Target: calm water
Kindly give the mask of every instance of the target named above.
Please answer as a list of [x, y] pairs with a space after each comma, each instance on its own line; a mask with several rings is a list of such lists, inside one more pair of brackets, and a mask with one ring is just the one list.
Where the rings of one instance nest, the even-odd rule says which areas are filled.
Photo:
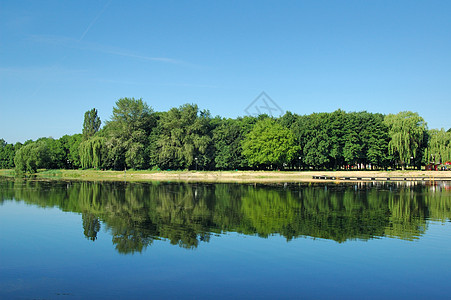
[[451, 294], [451, 194], [450, 185], [350, 184], [303, 184], [259, 185], [215, 184], [49, 182], [0, 178], [0, 299], [66, 299], [103, 298], [107, 299], [252, 298], [307, 298], [320, 299], [341, 298], [428, 299], [449, 298]]

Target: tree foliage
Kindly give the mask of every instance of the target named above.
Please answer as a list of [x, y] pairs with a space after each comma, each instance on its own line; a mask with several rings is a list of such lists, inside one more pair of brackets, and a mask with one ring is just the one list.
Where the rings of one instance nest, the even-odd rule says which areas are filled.
[[404, 111], [397, 114], [390, 114], [386, 116], [384, 122], [388, 127], [389, 131], [389, 135], [391, 139], [389, 143], [389, 153], [394, 155], [398, 158], [403, 170], [405, 165], [405, 164], [418, 157], [421, 153], [422, 147], [425, 145], [424, 140], [426, 128], [426, 124], [423, 118], [418, 115], [419, 114], [408, 111]]
[[83, 138], [82, 134], [75, 134], [73, 135], [65, 135], [60, 138], [62, 148], [65, 154], [65, 159], [64, 163], [66, 169], [81, 168], [80, 155], [79, 148]]
[[20, 148], [17, 152], [15, 156], [15, 166], [16, 170], [20, 173], [28, 172], [29, 173], [35, 173], [38, 168], [44, 168], [49, 167], [51, 159], [51, 155], [50, 150], [47, 144], [44, 140], [40, 140], [35, 142], [29, 143]]
[[256, 167], [263, 166], [269, 166], [273, 165], [280, 168], [285, 164], [292, 160], [297, 151], [297, 147], [292, 132], [272, 119], [266, 117], [266, 119], [259, 121], [246, 137], [242, 143], [243, 155], [248, 159], [250, 166]]
[[[266, 115], [231, 118], [212, 117], [208, 110], [200, 110], [196, 104], [187, 104], [162, 112], [154, 112], [150, 106], [141, 99], [122, 98], [116, 101], [111, 118], [102, 129], [96, 108], [86, 111], [82, 134], [66, 135], [59, 139], [45, 138], [12, 145], [0, 139], [0, 168], [15, 168], [24, 172], [30, 172], [40, 168], [89, 168], [123, 170], [127, 169], [182, 169], [219, 170], [283, 168], [290, 169], [379, 169], [403, 167], [407, 165], [419, 166], [431, 162], [442, 163], [449, 160], [449, 130], [432, 130], [427, 132], [426, 123], [417, 113], [407, 112], [386, 116], [377, 113], [336, 111], [329, 113], [315, 113], [308, 115], [299, 115], [289, 112], [277, 119]], [[41, 155], [35, 152], [43, 150]]]
[[194, 169], [196, 164], [203, 168], [209, 169], [213, 161], [212, 156], [210, 121], [211, 117], [209, 111], [199, 111], [198, 106], [191, 104], [186, 104], [177, 108], [173, 108], [160, 116], [158, 132], [158, 136], [156, 140], [156, 147], [153, 149], [159, 153], [153, 156], [158, 160], [155, 163], [162, 168], [167, 169]]
[[130, 138], [136, 131], [141, 131], [148, 132], [153, 124], [152, 123], [152, 117], [153, 111], [142, 99], [128, 98], [122, 98], [116, 101], [116, 105], [113, 109], [113, 114], [109, 123], [109, 124], [118, 129], [117, 134]]
[[86, 169], [87, 168], [94, 168], [98, 169], [101, 168], [103, 161], [103, 155], [102, 150], [105, 144], [105, 138], [101, 137], [94, 137], [82, 142], [79, 147], [79, 151], [81, 167]]
[[16, 147], [12, 144], [8, 144], [4, 139], [0, 139], [0, 169], [9, 169], [14, 168], [14, 158], [16, 150]]
[[85, 112], [84, 119], [83, 128], [82, 133], [84, 138], [87, 139], [90, 137], [94, 136], [95, 132], [96, 134], [100, 128], [101, 124], [101, 121], [97, 111], [94, 107], [93, 109], [90, 110]]
[[214, 168], [221, 170], [228, 170], [248, 167], [247, 161], [242, 152], [242, 148], [241, 144], [244, 138], [247, 133], [243, 125], [242, 119], [220, 119], [218, 122], [212, 132], [212, 142], [214, 146], [215, 155], [214, 158]]
[[429, 141], [425, 153], [426, 163], [432, 162], [436, 164], [439, 163], [443, 163], [451, 161], [451, 132], [447, 132], [442, 128], [441, 130], [433, 129], [428, 132]]
[[155, 117], [153, 111], [142, 99], [126, 98], [121, 98], [116, 103], [111, 120], [106, 125], [101, 135], [105, 137], [105, 142], [106, 152], [103, 166], [106, 168], [117, 169], [131, 168], [136, 169], [144, 169], [149, 166], [148, 162], [149, 160], [148, 155], [145, 150], [148, 144], [148, 136], [150, 135], [155, 124]]

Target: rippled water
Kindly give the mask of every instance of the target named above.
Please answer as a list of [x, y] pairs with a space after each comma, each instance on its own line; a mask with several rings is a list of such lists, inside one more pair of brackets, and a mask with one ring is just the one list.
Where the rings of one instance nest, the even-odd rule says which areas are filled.
[[308, 184], [284, 184], [262, 185], [225, 184], [139, 183], [106, 183], [18, 180], [0, 178], [0, 298], [41, 299], [125, 298], [130, 299], [157, 298], [428, 298], [449, 297], [451, 290], [448, 282], [451, 277], [451, 193], [449, 185], [442, 182], [427, 185], [414, 183]]

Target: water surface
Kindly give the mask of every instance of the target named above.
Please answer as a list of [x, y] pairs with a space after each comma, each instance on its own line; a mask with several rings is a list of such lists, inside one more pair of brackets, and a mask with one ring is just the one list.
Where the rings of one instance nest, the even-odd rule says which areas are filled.
[[143, 298], [305, 298], [323, 299], [338, 298], [428, 298], [449, 297], [451, 290], [448, 282], [451, 277], [451, 193], [448, 185], [442, 183], [426, 185], [413, 183], [301, 184], [248, 185], [240, 184], [126, 183], [109, 183], [15, 180], [0, 178], [0, 298], [24, 299]]

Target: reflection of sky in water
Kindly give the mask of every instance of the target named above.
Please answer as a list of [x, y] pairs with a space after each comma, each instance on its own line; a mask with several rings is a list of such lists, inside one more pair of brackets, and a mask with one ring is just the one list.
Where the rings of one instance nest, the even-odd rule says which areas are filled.
[[130, 255], [119, 254], [112, 243], [111, 235], [103, 222], [95, 243], [84, 237], [81, 214], [62, 211], [56, 208], [40, 208], [20, 202], [6, 201], [0, 207], [0, 298], [43, 298], [52, 299], [64, 296], [68, 299], [95, 298], [193, 298], [297, 298], [301, 297], [316, 298], [444, 298], [450, 295], [451, 289], [448, 282], [451, 277], [451, 222], [427, 221], [427, 229], [421, 237], [412, 241], [389, 238], [380, 238], [365, 240], [351, 240], [341, 243], [325, 239], [297, 238], [287, 242], [286, 238], [276, 235], [265, 238], [231, 232], [219, 235], [212, 235], [209, 242], [191, 250], [172, 245], [167, 241], [156, 240], [141, 253]]

